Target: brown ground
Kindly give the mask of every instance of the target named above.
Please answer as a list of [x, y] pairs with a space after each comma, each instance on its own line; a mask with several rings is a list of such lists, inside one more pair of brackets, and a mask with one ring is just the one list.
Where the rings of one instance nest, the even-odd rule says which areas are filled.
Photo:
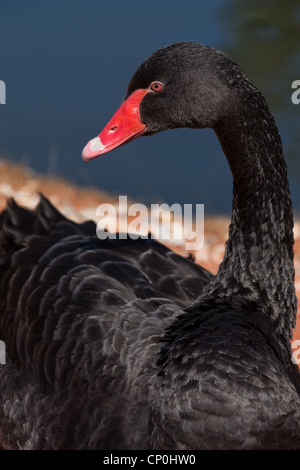
[[[59, 179], [49, 178], [34, 174], [31, 170], [0, 160], [0, 212], [5, 208], [7, 198], [14, 197], [17, 202], [25, 206], [32, 208], [36, 205], [39, 199], [38, 193], [42, 192], [66, 216], [76, 221], [82, 221], [88, 219], [94, 219], [97, 223], [96, 212], [96, 207], [105, 202], [117, 205], [118, 200], [107, 193], [92, 189], [83, 189]], [[194, 253], [196, 261], [215, 274], [222, 259], [224, 251], [224, 245], [227, 238], [229, 218], [219, 217], [206, 217], [204, 226], [205, 230], [204, 241], [204, 246]], [[298, 299], [300, 295], [300, 224], [297, 219], [294, 230], [295, 240], [295, 268], [296, 274], [295, 283]], [[300, 339], [300, 307], [298, 307], [297, 323], [293, 340]], [[175, 244], [169, 243], [170, 247], [183, 255], [187, 255], [183, 244]]]

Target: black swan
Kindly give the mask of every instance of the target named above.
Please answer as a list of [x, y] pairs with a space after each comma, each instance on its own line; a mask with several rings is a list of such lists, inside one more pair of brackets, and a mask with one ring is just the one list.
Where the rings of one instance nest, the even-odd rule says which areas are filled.
[[295, 324], [296, 304], [293, 261], [293, 217], [285, 163], [279, 133], [263, 97], [238, 66], [223, 53], [196, 43], [174, 43], [156, 52], [139, 67], [129, 84], [125, 101], [99, 136], [89, 142], [83, 152], [83, 159], [89, 160], [141, 135], [148, 135], [178, 127], [213, 128], [221, 144], [233, 174], [233, 201], [232, 218], [224, 258], [216, 276], [151, 239], [101, 241], [95, 236], [95, 223], [76, 224], [66, 219], [43, 197], [34, 212], [20, 207], [11, 199], [1, 217], [0, 245], [1, 292], [0, 338], [6, 342], [7, 363], [0, 366], [0, 445], [7, 449], [300, 449], [300, 386], [298, 369], [291, 359], [290, 341]]

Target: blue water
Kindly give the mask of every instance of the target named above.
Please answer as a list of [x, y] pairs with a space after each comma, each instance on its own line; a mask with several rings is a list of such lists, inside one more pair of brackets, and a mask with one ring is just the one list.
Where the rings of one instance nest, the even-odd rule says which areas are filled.
[[[252, 22], [244, 3], [237, 1], [211, 0], [207, 3], [196, 0], [152, 0], [148, 2], [137, 0], [107, 2], [96, 0], [17, 1], [1, 4], [0, 33], [0, 80], [5, 81], [7, 90], [6, 105], [0, 105], [0, 153], [8, 159], [30, 165], [36, 171], [64, 177], [80, 185], [97, 187], [119, 195], [125, 194], [142, 202], [205, 203], [205, 213], [227, 213], [231, 212], [232, 184], [231, 175], [217, 139], [212, 131], [178, 130], [135, 141], [87, 164], [81, 160], [81, 151], [87, 141], [97, 135], [121, 103], [130, 77], [141, 62], [155, 50], [174, 41], [192, 40], [224, 50], [237, 60], [256, 83], [257, 78], [277, 120], [286, 149], [294, 208], [300, 209], [300, 165], [297, 159], [299, 146], [298, 125], [300, 110], [291, 101], [291, 82], [300, 78], [299, 47], [288, 57], [289, 63], [276, 66], [290, 73], [280, 75], [271, 68], [269, 73], [266, 63], [274, 61], [270, 53], [268, 61], [260, 52], [272, 42], [272, 20], [283, 38], [291, 35], [291, 30], [286, 30], [267, 12], [260, 31], [258, 27], [245, 38], [243, 22]], [[255, 1], [250, 13], [261, 12], [260, 3]], [[262, 78], [271, 76], [279, 79], [270, 85]], [[275, 2], [266, 2], [272, 11]], [[294, 20], [300, 26], [300, 16]]]

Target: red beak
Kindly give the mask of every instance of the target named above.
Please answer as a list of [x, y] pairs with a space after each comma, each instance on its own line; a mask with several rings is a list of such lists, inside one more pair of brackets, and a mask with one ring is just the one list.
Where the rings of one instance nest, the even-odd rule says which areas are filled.
[[138, 89], [131, 94], [121, 105], [120, 107], [98, 136], [88, 142], [83, 150], [82, 155], [83, 160], [87, 162], [88, 161], [112, 150], [127, 142], [136, 138], [146, 132], [146, 124], [142, 123], [139, 110], [141, 101], [143, 98], [149, 91], [148, 89]]

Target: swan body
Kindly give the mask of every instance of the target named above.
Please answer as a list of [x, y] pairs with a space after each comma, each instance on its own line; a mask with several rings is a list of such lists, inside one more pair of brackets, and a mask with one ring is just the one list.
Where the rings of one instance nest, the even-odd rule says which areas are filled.
[[129, 240], [98, 240], [94, 223], [76, 224], [66, 219], [43, 197], [34, 212], [21, 208], [11, 201], [1, 216], [0, 339], [4, 339], [7, 350], [7, 364], [0, 366], [0, 445], [8, 449], [300, 449], [300, 386], [298, 369], [291, 360], [290, 340], [295, 323], [296, 307], [293, 260], [293, 217], [286, 170], [279, 133], [263, 97], [237, 65], [223, 53], [196, 43], [176, 43], [156, 52], [139, 67], [130, 82], [124, 103], [101, 133], [86, 145], [82, 158], [90, 160], [134, 138], [178, 127], [213, 127], [228, 160], [233, 176], [233, 212], [224, 258], [216, 276], [151, 239]]

